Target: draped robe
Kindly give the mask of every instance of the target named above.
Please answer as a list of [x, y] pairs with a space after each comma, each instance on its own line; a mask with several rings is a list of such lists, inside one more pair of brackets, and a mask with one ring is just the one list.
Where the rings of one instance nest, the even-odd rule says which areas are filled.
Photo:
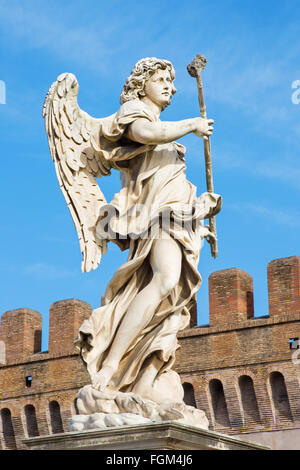
[[166, 229], [162, 221], [166, 221], [168, 234], [179, 243], [182, 254], [182, 266], [179, 282], [157, 308], [150, 322], [129, 345], [120, 362], [119, 367], [108, 384], [109, 389], [125, 392], [131, 392], [142, 378], [152, 360], [159, 361], [157, 378], [171, 369], [175, 359], [175, 352], [178, 347], [177, 333], [189, 325], [190, 317], [189, 310], [195, 300], [195, 295], [201, 284], [201, 277], [197, 269], [203, 236], [203, 219], [218, 212], [221, 205], [221, 196], [207, 192], [197, 198], [196, 187], [186, 179], [185, 147], [175, 142], [158, 145], [144, 145], [133, 142], [126, 138], [126, 128], [137, 119], [144, 118], [152, 122], [157, 120], [150, 109], [139, 98], [124, 103], [116, 114], [101, 125], [99, 136], [99, 150], [112, 166], [121, 172], [122, 189], [102, 210], [95, 228], [97, 236], [117, 243], [122, 250], [129, 249], [128, 260], [116, 272], [108, 284], [103, 299], [103, 305], [92, 312], [91, 317], [82, 324], [76, 341], [91, 378], [98, 372], [114, 340], [118, 328], [131, 302], [136, 296], [152, 279], [152, 271], [149, 260], [151, 248], [155, 239], [164, 236]]

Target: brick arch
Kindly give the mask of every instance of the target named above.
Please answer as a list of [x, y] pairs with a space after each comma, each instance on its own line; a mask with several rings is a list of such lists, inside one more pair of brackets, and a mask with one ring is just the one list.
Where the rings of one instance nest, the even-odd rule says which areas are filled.
[[213, 412], [214, 422], [214, 427], [221, 428], [230, 427], [230, 422], [229, 417], [226, 400], [222, 383], [220, 379], [212, 378], [209, 383], [208, 386], [211, 402]]
[[59, 403], [55, 400], [53, 400], [49, 402], [49, 410], [50, 416], [51, 430], [53, 434], [60, 433], [64, 432], [62, 420], [60, 407]]
[[243, 414], [244, 426], [250, 426], [257, 423], [257, 424], [261, 422], [261, 419], [255, 390], [253, 380], [251, 376], [246, 374], [242, 374], [238, 379], [238, 383], [240, 392]]
[[26, 428], [28, 436], [29, 437], [35, 437], [40, 435], [36, 416], [36, 411], [35, 407], [31, 404], [27, 404], [24, 408], [24, 412], [26, 421]]
[[3, 438], [6, 449], [10, 450], [14, 450], [17, 449], [16, 439], [15, 437], [15, 433], [12, 420], [11, 412], [9, 408], [2, 408], [0, 414], [1, 418], [2, 430]]
[[197, 406], [195, 396], [194, 387], [192, 383], [190, 382], [185, 382], [182, 384], [184, 392], [184, 397], [183, 401], [188, 405], [197, 408]]
[[289, 398], [288, 395], [284, 376], [281, 372], [277, 371], [272, 371], [269, 376], [269, 380], [271, 391], [272, 401], [274, 409], [275, 421], [278, 422], [289, 422], [293, 421]]

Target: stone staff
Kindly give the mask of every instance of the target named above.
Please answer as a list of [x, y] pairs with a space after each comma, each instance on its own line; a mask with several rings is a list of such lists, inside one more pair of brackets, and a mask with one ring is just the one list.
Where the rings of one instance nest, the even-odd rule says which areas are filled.
[[[200, 117], [207, 119], [206, 108], [204, 98], [202, 81], [201, 74], [202, 70], [205, 68], [207, 61], [205, 57], [199, 54], [197, 54], [193, 61], [187, 66], [187, 70], [192, 77], [196, 78], [197, 82], [199, 104], [200, 108]], [[210, 138], [205, 136], [204, 140], [204, 148], [205, 160], [206, 174], [207, 192], [214, 192], [213, 178], [212, 173], [211, 153]], [[211, 249], [211, 253], [214, 258], [216, 258], [218, 254], [217, 238], [210, 237], [209, 241]], [[215, 218], [213, 215], [209, 220], [209, 228], [212, 233], [216, 236], [216, 227]]]

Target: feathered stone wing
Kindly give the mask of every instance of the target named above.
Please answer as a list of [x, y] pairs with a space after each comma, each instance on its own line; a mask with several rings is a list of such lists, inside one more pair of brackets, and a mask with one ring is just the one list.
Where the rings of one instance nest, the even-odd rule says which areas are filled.
[[101, 255], [106, 252], [106, 240], [101, 240], [96, 237], [94, 228], [101, 208], [107, 202], [95, 178], [104, 175], [110, 175], [111, 165], [101, 156], [101, 152], [97, 151], [97, 140], [101, 124], [106, 119], [94, 119], [79, 108], [77, 98], [79, 87], [76, 77], [70, 73], [65, 73], [60, 75], [50, 88], [45, 99], [43, 114], [51, 155], [54, 163], [59, 184], [68, 206], [78, 235], [82, 254], [82, 272], [88, 272], [92, 269], [96, 269], [101, 260]]

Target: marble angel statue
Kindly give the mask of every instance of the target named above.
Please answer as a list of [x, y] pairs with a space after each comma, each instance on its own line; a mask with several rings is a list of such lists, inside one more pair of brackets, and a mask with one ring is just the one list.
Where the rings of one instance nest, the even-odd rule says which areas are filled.
[[[170, 61], [153, 58], [144, 58], [137, 62], [125, 83], [120, 99], [121, 106], [115, 114], [105, 118], [95, 119], [79, 108], [77, 103], [78, 83], [75, 76], [69, 73], [60, 75], [47, 94], [43, 111], [50, 149], [60, 187], [70, 210], [78, 235], [83, 258], [82, 270], [86, 272], [97, 268], [109, 242], [115, 243], [123, 250], [129, 250], [127, 262], [118, 269], [108, 284], [101, 304], [81, 326], [76, 341], [91, 378], [91, 386], [95, 393], [116, 392], [134, 394], [158, 404], [183, 402], [183, 389], [178, 375], [172, 370], [178, 345], [176, 334], [189, 325], [190, 317], [189, 311], [202, 280], [197, 268], [203, 238], [214, 236], [202, 221], [216, 214], [221, 208], [221, 197], [213, 193], [196, 194], [196, 187], [186, 179], [185, 147], [175, 141], [190, 133], [204, 139], [211, 135], [213, 120], [197, 117], [174, 122], [160, 121], [161, 112], [169, 105], [176, 90], [174, 85], [175, 73]], [[120, 171], [122, 188], [108, 204], [95, 178], [109, 175], [112, 168]]]

